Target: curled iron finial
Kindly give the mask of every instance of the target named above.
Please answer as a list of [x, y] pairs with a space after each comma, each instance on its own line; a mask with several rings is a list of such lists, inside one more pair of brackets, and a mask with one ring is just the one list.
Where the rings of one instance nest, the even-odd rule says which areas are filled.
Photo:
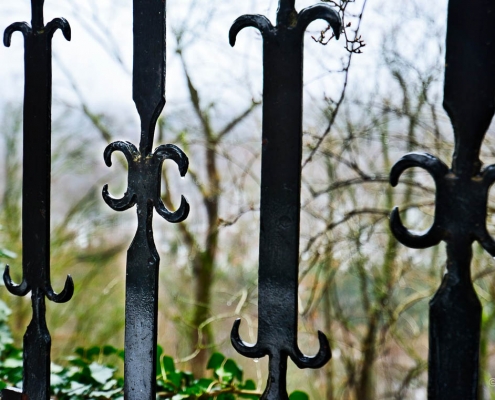
[[10, 266], [6, 265], [3, 276], [4, 284], [11, 294], [21, 297], [25, 296], [31, 290], [27, 283], [25, 278], [24, 277], [21, 283], [22, 284], [15, 284], [12, 280], [11, 276], [10, 275]]
[[30, 26], [25, 22], [16, 22], [7, 27], [5, 31], [4, 32], [3, 42], [6, 47], [10, 47], [11, 43], [11, 38], [14, 32], [21, 32], [24, 36], [25, 37], [30, 34], [31, 34], [32, 31]]
[[229, 41], [231, 46], [235, 46], [237, 36], [239, 32], [243, 29], [247, 27], [253, 27], [258, 29], [262, 34], [265, 39], [268, 35], [272, 32], [274, 28], [270, 21], [265, 16], [259, 15], [243, 15], [235, 20], [229, 32]]
[[132, 207], [139, 201], [140, 195], [144, 190], [144, 195], [142, 198], [150, 199], [156, 210], [163, 218], [169, 222], [177, 223], [186, 219], [189, 212], [189, 204], [183, 195], [181, 198], [181, 203], [178, 209], [174, 212], [169, 211], [162, 202], [160, 194], [161, 182], [161, 170], [163, 162], [168, 159], [175, 161], [179, 169], [179, 173], [183, 176], [187, 173], [188, 165], [188, 158], [177, 146], [169, 144], [160, 146], [150, 155], [144, 158], [139, 151], [132, 143], [128, 142], [118, 141], [107, 146], [104, 153], [104, 158], [106, 165], [110, 167], [112, 165], [111, 156], [114, 151], [119, 151], [123, 153], [127, 160], [129, 168], [128, 187], [123, 197], [119, 199], [112, 198], [109, 193], [107, 184], [103, 186], [102, 194], [105, 201], [111, 208], [117, 211], [123, 211]]

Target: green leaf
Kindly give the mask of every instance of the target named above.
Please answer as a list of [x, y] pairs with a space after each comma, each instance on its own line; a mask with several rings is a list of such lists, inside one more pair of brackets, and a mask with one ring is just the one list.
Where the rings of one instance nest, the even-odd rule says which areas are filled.
[[97, 390], [90, 393], [91, 398], [97, 398], [101, 397], [106, 400], [107, 399], [109, 399], [113, 396], [123, 391], [121, 390], [123, 389], [119, 388], [117, 389], [116, 389], [108, 391], [107, 390], [103, 391]]
[[207, 369], [211, 369], [215, 370], [221, 367], [224, 360], [225, 360], [225, 356], [223, 354], [216, 352], [217, 353], [213, 353], [210, 358], [207, 365]]
[[7, 384], [4, 382], [0, 381], [0, 390], [1, 390], [7, 387]]
[[174, 361], [172, 357], [168, 356], [163, 356], [163, 354], [160, 360], [160, 367], [163, 368], [166, 373], [166, 374], [173, 373], [176, 371]]
[[223, 367], [225, 371], [229, 373], [240, 382], [242, 382], [243, 378], [243, 372], [242, 368], [237, 365], [232, 359], [228, 359], [225, 363]]
[[200, 378], [195, 384], [206, 390], [207, 390], [214, 381], [213, 379], [204, 378]]
[[[253, 390], [253, 391], [257, 389], [255, 382], [252, 380], [248, 380], [243, 383], [239, 384], [239, 389], [244, 390]], [[255, 400], [259, 400], [260, 396], [256, 394], [239, 394], [238, 397], [244, 399]]]
[[8, 358], [3, 362], [3, 366], [6, 368], [18, 368], [23, 366], [23, 362], [22, 359], [12, 358]]
[[85, 353], [85, 356], [87, 360], [92, 361], [95, 359], [98, 359], [101, 353], [101, 348], [98, 346], [94, 346], [92, 347], [87, 349]]
[[104, 384], [113, 377], [115, 370], [112, 368], [94, 362], [89, 366], [90, 372], [91, 370], [91, 375], [94, 380], [101, 384]]
[[104, 355], [106, 356], [115, 355], [113, 354], [118, 354], [119, 350], [118, 349], [114, 347], [109, 345], [105, 345], [102, 349]]
[[291, 393], [289, 397], [289, 400], [310, 400], [308, 395], [304, 392], [300, 391], [295, 391]]
[[218, 395], [216, 398], [219, 400], [236, 400], [234, 395], [230, 393], [225, 393]]
[[162, 346], [158, 345], [157, 344], [156, 361], [156, 371], [161, 371], [161, 357], [163, 353], [163, 349]]
[[247, 380], [243, 383], [239, 384], [239, 388], [245, 390], [256, 390], [256, 385], [254, 381], [250, 379], [248, 380]]

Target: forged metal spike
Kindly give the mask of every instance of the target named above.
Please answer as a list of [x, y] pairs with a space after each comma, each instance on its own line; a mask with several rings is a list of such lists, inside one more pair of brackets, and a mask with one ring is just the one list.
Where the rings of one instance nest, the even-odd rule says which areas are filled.
[[32, 16], [32, 24], [33, 28], [37, 31], [42, 30], [44, 26], [43, 9], [44, 4], [44, 0], [31, 0]]
[[25, 279], [22, 280], [21, 284], [15, 284], [12, 280], [10, 274], [10, 266], [6, 264], [5, 270], [3, 276], [4, 284], [11, 294], [22, 297], [26, 295], [31, 290]]
[[63, 18], [55, 18], [55, 19], [48, 23], [45, 28], [48, 34], [51, 36], [59, 29], [61, 30], [63, 34], [67, 41], [71, 41], [71, 29], [69, 24], [68, 21]]
[[279, 0], [279, 6], [277, 12], [277, 25], [281, 26], [284, 25], [288, 26], [293, 24], [290, 23], [297, 18], [297, 13], [295, 9], [295, 0]]
[[189, 216], [190, 206], [185, 197], [181, 195], [181, 202], [179, 208], [174, 212], [169, 211], [165, 206], [159, 197], [158, 202], [155, 207], [155, 208], [159, 215], [169, 222], [174, 223], [178, 223], [183, 221]]
[[342, 27], [341, 20], [338, 14], [330, 5], [326, 4], [316, 4], [318, 5], [311, 6], [304, 9], [300, 12], [297, 24], [297, 28], [304, 32], [310, 23], [316, 20], [321, 19], [326, 21], [331, 27], [337, 40], [340, 38]]
[[4, 30], [4, 35], [3, 42], [6, 47], [10, 47], [12, 34], [17, 31], [22, 33], [25, 37], [31, 33], [31, 27], [25, 22], [18, 22], [12, 24]]
[[323, 367], [331, 358], [332, 354], [328, 340], [326, 336], [322, 331], [318, 331], [318, 335], [319, 343], [320, 347], [318, 353], [312, 357], [304, 355], [297, 347], [297, 343], [295, 350], [291, 355], [292, 360], [300, 369], [306, 368], [310, 368], [315, 369]]
[[239, 328], [241, 323], [241, 319], [236, 319], [234, 323], [233, 327], [231, 331], [231, 342], [236, 351], [240, 354], [246, 357], [253, 358], [260, 358], [264, 357], [267, 353], [261, 349], [259, 345], [255, 344], [256, 345], [250, 345], [243, 341], [240, 336], [239, 332]]
[[271, 33], [274, 28], [270, 21], [264, 16], [260, 15], [245, 15], [236, 19], [230, 29], [229, 34], [229, 42], [232, 47], [235, 46], [237, 34], [243, 29], [247, 27], [253, 27], [258, 29], [262, 34], [264, 38]]
[[411, 248], [420, 249], [428, 248], [439, 244], [442, 239], [441, 233], [434, 223], [432, 227], [425, 231], [416, 233], [408, 230], [403, 224], [400, 217], [399, 208], [395, 207], [392, 212], [390, 218], [390, 228], [395, 237], [403, 244]]
[[470, 5], [469, 10], [465, 10], [463, 0], [450, 0], [448, 10], [449, 27], [447, 31], [445, 69], [444, 100], [443, 104], [452, 122], [455, 138], [455, 154], [452, 167], [453, 171], [459, 175], [466, 174], [470, 176], [478, 172], [481, 166], [479, 155], [482, 142], [495, 112], [495, 77], [493, 73], [495, 69], [495, 57], [494, 50], [495, 32], [493, 28], [495, 22], [494, 11], [494, 4], [486, 0], [473, 0]]
[[72, 298], [74, 291], [74, 284], [71, 275], [68, 275], [65, 282], [63, 290], [58, 294], [54, 292], [50, 284], [48, 283], [45, 289], [45, 293], [48, 299], [56, 303], [64, 303], [68, 301]]
[[134, 31], [133, 84], [133, 99], [141, 119], [141, 137], [139, 149], [142, 155], [146, 156], [151, 153], [156, 122], [165, 104], [165, 54], [164, 50], [166, 46], [165, 1], [147, 0], [134, 0], [134, 18], [133, 27]]

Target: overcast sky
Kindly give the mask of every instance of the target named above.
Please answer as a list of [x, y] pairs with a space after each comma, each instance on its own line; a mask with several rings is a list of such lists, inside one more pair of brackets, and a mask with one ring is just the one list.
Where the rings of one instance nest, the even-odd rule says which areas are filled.
[[[266, 15], [274, 22], [278, 2], [273, 0], [228, 1], [195, 0], [167, 0], [168, 39], [167, 58], [167, 112], [187, 101], [184, 75], [178, 58], [174, 53], [177, 47], [174, 31], [184, 30], [185, 57], [195, 84], [202, 89], [204, 102], [216, 101], [225, 114], [244, 107], [251, 98], [260, 99], [262, 90], [261, 73], [262, 64], [260, 35], [252, 28], [239, 34], [235, 49], [228, 45], [228, 31], [234, 19], [245, 13]], [[58, 31], [54, 38], [54, 111], [58, 102], [79, 103], [72, 84], [76, 85], [84, 99], [97, 111], [123, 113], [137, 124], [137, 116], [132, 99], [131, 72], [132, 66], [132, 0], [45, 0], [45, 23], [55, 17], [65, 17], [72, 26], [72, 41], [68, 43]], [[369, 0], [361, 32], [367, 44], [362, 55], [355, 57], [352, 74], [349, 83], [350, 90], [367, 91], [375, 87], [380, 80], [378, 71], [383, 63], [382, 50], [385, 36], [395, 25], [399, 25], [396, 39], [401, 51], [419, 63], [427, 65], [429, 52], [426, 38], [438, 34], [435, 30], [442, 29], [446, 15], [446, 0], [431, 2], [424, 0], [409, 3], [380, 0]], [[327, 25], [320, 21], [310, 25], [305, 44], [305, 72], [306, 102], [339, 93], [342, 86], [342, 76], [330, 72], [340, 69], [345, 52], [343, 40], [323, 46], [313, 42], [310, 35], [315, 35]], [[15, 33], [10, 48], [0, 47], [0, 106], [6, 102], [21, 103], [23, 88], [23, 41], [21, 33]], [[0, 4], [0, 31], [15, 21], [30, 21], [30, 0], [2, 0]], [[297, 0], [295, 6], [299, 10], [314, 3], [318, 0]], [[420, 18], [414, 16], [421, 5], [425, 7]], [[312, 112], [311, 106], [305, 108], [305, 117]], [[363, 2], [357, 0], [356, 7]], [[438, 41], [431, 40], [432, 46]]]

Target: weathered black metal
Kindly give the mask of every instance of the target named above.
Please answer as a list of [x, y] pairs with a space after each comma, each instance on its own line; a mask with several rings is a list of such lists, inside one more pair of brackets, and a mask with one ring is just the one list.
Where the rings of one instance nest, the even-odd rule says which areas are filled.
[[315, 19], [324, 19], [331, 25], [338, 39], [342, 25], [338, 15], [329, 5], [321, 4], [306, 8], [299, 13], [295, 9], [295, 0], [280, 0], [276, 28], [262, 15], [244, 15], [236, 20], [230, 30], [229, 36], [231, 45], [235, 44], [237, 34], [245, 27], [255, 27], [261, 31], [263, 39], [264, 76], [262, 142], [262, 160], [259, 271], [259, 319], [257, 344], [249, 345], [242, 341], [239, 334], [240, 319], [235, 322], [231, 336], [232, 344], [239, 353], [249, 358], [260, 358], [268, 355], [270, 359], [268, 383], [262, 398], [272, 400], [288, 399], [286, 388], [287, 359], [289, 355], [298, 368], [320, 368], [332, 357], [327, 337], [318, 331], [320, 349], [316, 357], [307, 357], [299, 350], [297, 342], [297, 314], [298, 269], [302, 143], [303, 56], [303, 42], [305, 29]]
[[[57, 29], [61, 29], [66, 39], [70, 41], [71, 31], [68, 22], [61, 18], [55, 19], [44, 26], [43, 11], [44, 0], [31, 0], [32, 8], [32, 23], [30, 27], [27, 23], [14, 23], [4, 31], [4, 44], [10, 47], [11, 35], [18, 30], [23, 33], [25, 40], [25, 76], [23, 145], [23, 198], [22, 203], [23, 279], [21, 284], [17, 285], [12, 282], [8, 265], [3, 276], [6, 287], [14, 295], [23, 296], [32, 291], [33, 316], [24, 337], [23, 393], [31, 400], [49, 400], [51, 339], [45, 321], [45, 295], [49, 300], [59, 303], [66, 302], [72, 297], [74, 289], [72, 278], [68, 276], [63, 290], [59, 295], [54, 292], [50, 283], [50, 190], [51, 146], [52, 38]], [[5, 390], [3, 396], [22, 398], [17, 392]]]
[[408, 154], [396, 163], [391, 172], [390, 181], [393, 186], [397, 185], [400, 176], [407, 168], [420, 167], [428, 171], [434, 179], [437, 189], [436, 210], [433, 226], [425, 233], [410, 232], [402, 224], [397, 207], [392, 213], [390, 222], [393, 233], [400, 242], [411, 248], [426, 248], [436, 245], [443, 240], [447, 246], [447, 272], [438, 291], [430, 302], [430, 339], [428, 399], [476, 400], [478, 395], [478, 366], [481, 320], [481, 305], [472, 284], [470, 273], [473, 240], [477, 240], [491, 255], [495, 256], [495, 242], [486, 230], [487, 202], [488, 192], [495, 179], [495, 164], [482, 169], [479, 154], [483, 139], [495, 112], [495, 3], [490, 0], [474, 0], [467, 4], [461, 0], [450, 0], [448, 12], [447, 45], [444, 96], [444, 107], [452, 121], [455, 137], [455, 151], [451, 168], [432, 155], [415, 153]]
[[138, 226], [136, 234], [127, 254], [125, 345], [125, 399], [130, 400], [154, 400], [156, 395], [156, 358], [159, 257], [154, 243], [152, 226], [153, 208], [165, 219], [170, 222], [182, 222], [189, 214], [189, 205], [183, 196], [179, 209], [175, 212], [168, 211], [161, 200], [161, 174], [163, 162], [167, 159], [174, 160], [178, 165], [180, 174], [184, 177], [188, 168], [188, 158], [180, 149], [171, 144], [163, 145], [152, 151], [156, 122], [165, 104], [165, 86], [166, 6], [164, 0], [134, 0], [134, 47], [133, 98], [141, 119], [141, 137], [139, 150], [129, 142], [114, 142], [105, 149], [104, 158], [107, 165], [111, 167], [111, 154], [115, 151], [121, 151], [125, 156], [129, 164], [128, 187], [122, 199], [114, 199], [109, 196], [107, 184], [103, 189], [103, 198], [110, 207], [117, 211], [122, 211], [137, 205]]

